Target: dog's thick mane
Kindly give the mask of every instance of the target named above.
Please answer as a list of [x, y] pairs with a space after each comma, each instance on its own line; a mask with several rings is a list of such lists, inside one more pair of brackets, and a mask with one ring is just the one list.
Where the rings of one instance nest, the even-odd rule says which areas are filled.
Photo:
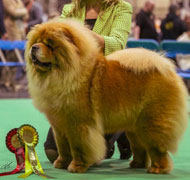
[[[75, 90], [79, 87], [81, 83], [85, 81], [84, 77], [86, 77], [90, 72], [84, 70], [86, 65], [91, 66], [95, 63], [95, 58], [99, 51], [98, 43], [88, 29], [84, 27], [81, 23], [75, 20], [71, 19], [62, 20], [58, 19], [55, 19], [37, 26], [30, 32], [28, 36], [29, 40], [27, 44], [26, 50], [27, 68], [28, 73], [29, 85], [32, 84], [29, 89], [32, 89], [33, 94], [40, 91], [44, 92], [47, 88], [51, 88], [54, 93], [53, 96], [64, 95], [64, 93], [68, 94]], [[55, 71], [47, 74], [49, 74], [47, 77], [42, 75], [33, 68], [30, 62], [28, 54], [32, 45], [36, 42], [36, 39], [38, 39], [38, 35], [42, 35], [44, 32], [51, 38], [55, 37], [54, 40], [56, 40], [56, 35], [59, 40], [63, 34], [63, 38], [62, 40], [64, 45], [64, 38], [70, 39], [70, 43], [77, 47], [70, 50], [70, 58], [73, 59], [73, 63], [69, 75], [67, 73]], [[63, 78], [61, 82], [54, 81], [57, 75]], [[54, 87], [65, 87], [64, 92], [58, 88]], [[80, 62], [78, 61], [79, 57], [80, 55]], [[82, 71], [80, 70], [82, 66]], [[70, 85], [68, 88], [68, 83]], [[88, 51], [85, 50], [88, 48]], [[88, 63], [85, 62], [88, 61]]]
[[[158, 54], [155, 54], [155, 53], [145, 49], [141, 48], [131, 48], [125, 50], [117, 51], [111, 54], [106, 57], [109, 60], [117, 60], [120, 64], [122, 66], [125, 68], [133, 70], [135, 73], [140, 74], [138, 73], [149, 72], [155, 70], [156, 70], [165, 76], [168, 76], [172, 71], [172, 75], [175, 70], [175, 65], [166, 58], [163, 57]], [[142, 58], [143, 56], [143, 60]]]

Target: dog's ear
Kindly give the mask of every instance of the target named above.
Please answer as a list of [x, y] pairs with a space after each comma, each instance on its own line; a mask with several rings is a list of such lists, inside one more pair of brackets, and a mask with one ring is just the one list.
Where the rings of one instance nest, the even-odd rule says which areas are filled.
[[32, 31], [38, 29], [41, 25], [42, 24], [38, 24], [36, 25], [32, 27], [31, 27], [30, 31]]
[[58, 28], [60, 29], [56, 29], [56, 33], [59, 34], [60, 37], [64, 37], [62, 36], [66, 37], [66, 41], [67, 40], [76, 46], [75, 40], [74, 36], [73, 36], [71, 31], [69, 30], [71, 29], [63, 28]]
[[77, 46], [77, 42], [76, 44], [77, 41], [76, 37], [73, 35], [72, 30], [64, 28], [63, 31], [65, 37], [67, 37], [67, 40], [73, 44], [73, 45]]

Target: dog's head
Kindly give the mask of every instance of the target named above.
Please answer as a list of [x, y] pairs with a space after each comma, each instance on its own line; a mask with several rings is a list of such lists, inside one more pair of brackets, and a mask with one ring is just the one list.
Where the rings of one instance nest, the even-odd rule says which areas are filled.
[[90, 61], [90, 59], [94, 53], [98, 53], [98, 45], [96, 41], [91, 34], [89, 30], [79, 23], [73, 20], [55, 20], [39, 25], [35, 26], [31, 32], [29, 33], [27, 38], [28, 40], [26, 49], [25, 53], [25, 57], [27, 61], [27, 68], [31, 68], [37, 72], [45, 73], [57, 70], [66, 71], [70, 69], [70, 68], [74, 68], [75, 70], [80, 69], [81, 64], [87, 63], [83, 61]]

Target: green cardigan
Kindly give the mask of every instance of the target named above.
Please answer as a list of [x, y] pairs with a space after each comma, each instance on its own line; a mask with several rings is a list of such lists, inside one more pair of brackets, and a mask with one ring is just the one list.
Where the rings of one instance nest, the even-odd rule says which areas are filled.
[[[105, 43], [105, 50], [104, 54], [107, 55], [117, 50], [125, 49], [126, 45], [127, 39], [131, 29], [132, 12], [132, 8], [130, 4], [122, 0], [120, 0], [119, 3], [113, 6], [108, 7], [107, 9], [100, 13], [98, 17], [94, 26], [93, 31], [104, 37]], [[64, 6], [62, 13], [61, 18], [65, 18], [67, 17], [69, 12], [70, 12], [73, 5], [69, 4]], [[84, 23], [85, 19], [86, 9], [85, 7], [81, 10], [82, 11], [77, 13], [77, 19]]]

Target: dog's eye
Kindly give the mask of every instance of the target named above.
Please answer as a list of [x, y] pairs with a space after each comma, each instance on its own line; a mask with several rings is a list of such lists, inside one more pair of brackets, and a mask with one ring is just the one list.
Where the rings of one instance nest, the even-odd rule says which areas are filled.
[[48, 44], [44, 44], [50, 49], [53, 50], [53, 47]]
[[52, 44], [53, 46], [53, 41], [50, 39], [45, 39], [44, 42], [45, 45], [52, 50], [53, 50]]

